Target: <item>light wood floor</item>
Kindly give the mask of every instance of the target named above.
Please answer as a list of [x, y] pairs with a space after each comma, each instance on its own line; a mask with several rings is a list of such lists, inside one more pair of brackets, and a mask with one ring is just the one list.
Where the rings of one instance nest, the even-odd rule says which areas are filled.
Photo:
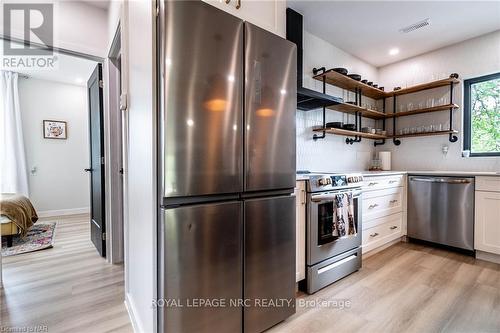
[[272, 328], [269, 332], [371, 332], [493, 332], [500, 332], [500, 265], [489, 263], [459, 254], [413, 244], [399, 243], [365, 260], [360, 271], [312, 295], [301, 295], [300, 300], [311, 300], [319, 299], [330, 300], [350, 299], [351, 307], [343, 309], [327, 308], [297, 308], [297, 313], [284, 322]]
[[[400, 243], [364, 260], [362, 270], [312, 295], [301, 294], [299, 299], [303, 301], [326, 300], [350, 300], [350, 307], [342, 309], [323, 307], [298, 307], [295, 315], [273, 328], [268, 332], [366, 332], [370, 333], [383, 332], [500, 332], [500, 265], [477, 260], [460, 254], [413, 244]], [[3, 264], [5, 289], [0, 292], [0, 328], [46, 325], [49, 332], [132, 332], [123, 302], [123, 267], [110, 265], [98, 256], [89, 239], [89, 226], [85, 215], [76, 217], [55, 219], [58, 223], [54, 248], [28, 254], [4, 258]]]
[[76, 215], [71, 217], [43, 219], [39, 222], [50, 221], [57, 221], [54, 247], [46, 250], [3, 258], [4, 289], [0, 291], [0, 332], [8, 332], [8, 327], [23, 327], [46, 326], [49, 332], [131, 332], [132, 330], [124, 304], [124, 287], [123, 266], [110, 265], [98, 255], [90, 240], [90, 229], [87, 215]]

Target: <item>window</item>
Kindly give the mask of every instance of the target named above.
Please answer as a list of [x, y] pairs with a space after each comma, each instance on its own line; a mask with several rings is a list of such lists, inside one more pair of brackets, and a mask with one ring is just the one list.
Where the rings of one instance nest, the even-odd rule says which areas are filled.
[[500, 73], [499, 73], [466, 80], [464, 82], [464, 150], [470, 150], [470, 156], [500, 156]]

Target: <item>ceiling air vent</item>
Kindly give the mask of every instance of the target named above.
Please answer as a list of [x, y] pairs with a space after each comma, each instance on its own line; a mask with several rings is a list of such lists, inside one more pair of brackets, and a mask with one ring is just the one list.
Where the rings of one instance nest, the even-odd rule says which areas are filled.
[[427, 18], [423, 20], [415, 23], [403, 28], [399, 29], [399, 32], [402, 33], [409, 33], [416, 30], [424, 27], [430, 25], [429, 18]]

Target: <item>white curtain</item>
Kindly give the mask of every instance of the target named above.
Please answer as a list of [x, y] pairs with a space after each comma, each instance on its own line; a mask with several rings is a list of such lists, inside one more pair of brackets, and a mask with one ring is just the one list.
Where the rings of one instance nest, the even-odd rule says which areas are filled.
[[18, 90], [18, 74], [6, 71], [0, 71], [0, 171], [0, 193], [16, 193], [28, 196], [28, 177], [24, 145]]

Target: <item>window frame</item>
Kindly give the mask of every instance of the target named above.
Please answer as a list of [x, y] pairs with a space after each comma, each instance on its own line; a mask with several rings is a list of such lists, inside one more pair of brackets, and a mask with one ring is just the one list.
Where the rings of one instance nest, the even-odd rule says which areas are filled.
[[500, 79], [500, 72], [496, 73], [473, 78], [464, 80], [464, 115], [463, 128], [464, 136], [463, 149], [470, 151], [470, 157], [496, 157], [500, 156], [500, 152], [489, 152], [473, 153], [471, 149], [472, 143], [472, 136], [471, 93], [471, 85], [479, 83], [496, 79]]

